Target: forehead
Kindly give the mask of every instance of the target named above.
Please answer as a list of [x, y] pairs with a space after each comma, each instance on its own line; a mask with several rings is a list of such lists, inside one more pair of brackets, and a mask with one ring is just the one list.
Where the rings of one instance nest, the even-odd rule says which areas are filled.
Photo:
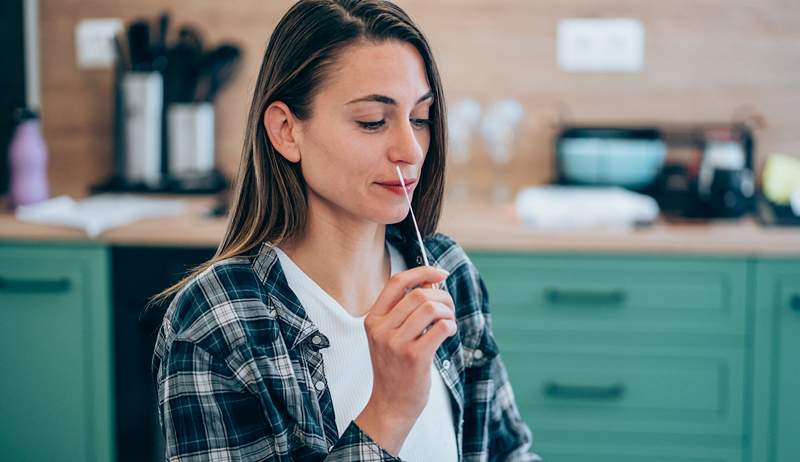
[[398, 41], [388, 41], [379, 44], [362, 42], [348, 47], [339, 56], [319, 96], [330, 102], [345, 104], [353, 99], [371, 94], [380, 94], [394, 98], [401, 104], [414, 102], [431, 89], [427, 77], [424, 63], [420, 54], [413, 45]]

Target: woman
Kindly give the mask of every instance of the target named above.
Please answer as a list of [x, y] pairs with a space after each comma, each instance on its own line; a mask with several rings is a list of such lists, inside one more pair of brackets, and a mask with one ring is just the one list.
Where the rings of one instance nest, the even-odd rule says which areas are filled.
[[[153, 366], [168, 460], [539, 460], [529, 450], [532, 435], [521, 419], [491, 331], [485, 287], [463, 250], [447, 236], [435, 233], [443, 190], [445, 150], [445, 108], [440, 79], [426, 39], [408, 16], [388, 0], [303, 0], [292, 7], [276, 26], [265, 53], [249, 115], [242, 160], [229, 225], [215, 258], [161, 296], [175, 295], [166, 312], [156, 344]], [[432, 266], [420, 266], [422, 260], [396, 168], [404, 175]]]

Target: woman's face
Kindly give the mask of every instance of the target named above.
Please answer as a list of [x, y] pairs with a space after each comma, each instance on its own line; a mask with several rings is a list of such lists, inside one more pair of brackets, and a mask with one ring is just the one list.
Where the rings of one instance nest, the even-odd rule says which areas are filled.
[[301, 122], [297, 143], [302, 173], [307, 184], [309, 201], [317, 201], [337, 214], [344, 213], [358, 220], [386, 224], [399, 222], [408, 214], [408, 207], [397, 176], [395, 166], [399, 166], [405, 178], [409, 197], [413, 194], [430, 142], [429, 112], [433, 99], [422, 58], [412, 45], [397, 41], [390, 41], [380, 44], [357, 44], [344, 51], [312, 102], [312, 117]]

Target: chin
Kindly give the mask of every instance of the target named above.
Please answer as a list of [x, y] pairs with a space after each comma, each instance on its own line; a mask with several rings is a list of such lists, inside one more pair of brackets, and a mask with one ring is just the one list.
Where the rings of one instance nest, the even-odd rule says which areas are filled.
[[387, 225], [399, 223], [408, 215], [408, 207], [405, 203], [401, 205], [393, 205], [389, 206], [383, 205], [371, 210], [365, 218], [376, 223]]

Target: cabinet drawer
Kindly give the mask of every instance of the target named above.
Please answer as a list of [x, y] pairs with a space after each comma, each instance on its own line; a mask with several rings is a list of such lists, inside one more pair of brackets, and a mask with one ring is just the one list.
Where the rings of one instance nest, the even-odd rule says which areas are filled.
[[599, 257], [548, 257], [514, 254], [479, 253], [470, 255], [486, 283], [496, 327], [500, 329], [519, 329], [551, 333], [555, 331], [596, 332], [667, 332], [685, 334], [727, 334], [743, 337], [745, 333], [747, 264], [745, 260], [729, 260], [631, 257], [623, 258]]
[[113, 453], [113, 419], [111, 381], [111, 329], [108, 284], [108, 255], [106, 249], [98, 246], [21, 245], [0, 243], [0, 325], [0, 365], [7, 373], [0, 382], [0, 453], [5, 460], [100, 461], [111, 460]]
[[690, 437], [701, 435], [710, 440], [716, 437], [723, 443], [740, 441], [743, 431], [742, 424], [744, 400], [744, 351], [735, 349], [683, 348], [676, 347], [638, 348], [606, 347], [581, 348], [564, 345], [524, 345], [501, 340], [501, 356], [507, 367], [517, 403], [523, 416], [533, 429], [559, 432], [579, 440], [600, 434], [626, 441], [636, 442], [640, 435], [669, 434]]
[[554, 443], [547, 439], [552, 435], [546, 434], [539, 434], [538, 439], [539, 444], [535, 444], [536, 452], [547, 461], [568, 462], [740, 462], [744, 460], [741, 448], [735, 446], [719, 448], [706, 446], [694, 447], [673, 447], [657, 444], [647, 445], [595, 443], [588, 443], [584, 441], [576, 441], [565, 444]]
[[35, 252], [25, 256], [7, 251], [1, 252], [2, 262], [0, 266], [0, 304], [5, 310], [14, 309], [34, 310], [41, 305], [57, 304], [65, 307], [80, 306], [82, 293], [87, 275], [85, 265], [78, 259], [61, 259], [39, 254]]

